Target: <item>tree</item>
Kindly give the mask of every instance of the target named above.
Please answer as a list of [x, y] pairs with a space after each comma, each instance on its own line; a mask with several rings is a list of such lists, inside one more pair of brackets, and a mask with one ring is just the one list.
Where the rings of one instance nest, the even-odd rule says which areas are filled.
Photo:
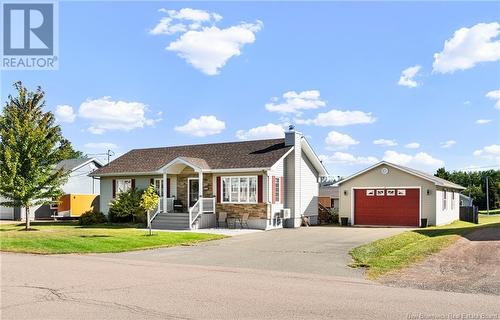
[[446, 180], [449, 180], [449, 174], [445, 169], [444, 167], [440, 168], [439, 168], [436, 173], [435, 176]]
[[143, 193], [141, 197], [141, 206], [147, 213], [147, 225], [150, 231], [149, 234], [152, 235], [151, 228], [150, 215], [151, 211], [157, 208], [159, 201], [159, 197], [155, 190], [153, 185], [150, 185]]
[[45, 104], [44, 93], [39, 86], [36, 91], [28, 91], [19, 81], [13, 84], [17, 92], [17, 97], [9, 96], [0, 118], [0, 195], [7, 199], [3, 204], [12, 207], [21, 207], [26, 209], [26, 230], [30, 229], [29, 215], [31, 206], [48, 203], [62, 194], [61, 186], [66, 181], [68, 173], [61, 169], [55, 171], [55, 165], [60, 161], [68, 157], [70, 143], [62, 136], [60, 127], [55, 124], [55, 118], [52, 113], [43, 111]]

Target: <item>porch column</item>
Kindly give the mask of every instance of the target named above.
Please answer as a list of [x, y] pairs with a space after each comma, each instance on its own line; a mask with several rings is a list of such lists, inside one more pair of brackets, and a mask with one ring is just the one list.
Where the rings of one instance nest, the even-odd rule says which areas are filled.
[[163, 203], [163, 212], [167, 212], [167, 175], [166, 170], [163, 174], [163, 199], [162, 197]]
[[199, 194], [199, 207], [200, 213], [203, 213], [203, 173], [201, 170], [198, 172]]

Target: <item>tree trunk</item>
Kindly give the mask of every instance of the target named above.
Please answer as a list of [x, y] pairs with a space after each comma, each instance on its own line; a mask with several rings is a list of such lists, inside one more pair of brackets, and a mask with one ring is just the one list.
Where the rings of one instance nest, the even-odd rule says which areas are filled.
[[30, 216], [29, 206], [26, 206], [25, 209], [25, 215], [26, 219], [25, 228], [26, 231], [30, 229], [30, 219], [29, 214]]

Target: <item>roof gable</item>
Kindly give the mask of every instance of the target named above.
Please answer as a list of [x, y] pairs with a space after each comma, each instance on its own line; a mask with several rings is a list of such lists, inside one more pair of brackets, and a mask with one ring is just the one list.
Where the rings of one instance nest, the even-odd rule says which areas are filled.
[[62, 168], [65, 171], [74, 171], [89, 163], [94, 162], [97, 168], [98, 167], [99, 168], [103, 166], [103, 165], [100, 161], [95, 158], [77, 158], [73, 159], [68, 159], [60, 161], [55, 167], [56, 171]]
[[462, 190], [465, 189], [464, 187], [446, 180], [424, 172], [418, 170], [403, 166], [395, 164], [386, 161], [382, 161], [372, 166], [358, 172], [338, 182], [337, 185], [340, 185], [345, 182], [363, 174], [369, 171], [382, 165], [386, 165], [397, 169], [412, 175], [431, 182], [438, 186], [446, 187], [451, 188], [458, 189]]
[[267, 140], [261, 140], [207, 144], [178, 146], [159, 148], [137, 149], [132, 150], [111, 162], [110, 164], [101, 168], [93, 173], [94, 176], [119, 174], [131, 173], [142, 174], [152, 173], [156, 172], [169, 163], [178, 158], [182, 158], [189, 162], [194, 162], [205, 170], [255, 168], [269, 168], [275, 163], [287, 152], [294, 147], [290, 146], [285, 146], [284, 139], [269, 139]]

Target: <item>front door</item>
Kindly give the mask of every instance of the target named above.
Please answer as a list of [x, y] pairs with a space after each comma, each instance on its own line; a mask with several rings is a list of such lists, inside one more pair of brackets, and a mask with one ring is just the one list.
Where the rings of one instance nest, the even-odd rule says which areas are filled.
[[199, 182], [197, 178], [190, 178], [188, 181], [188, 201], [189, 207], [193, 207], [195, 205], [199, 198]]

